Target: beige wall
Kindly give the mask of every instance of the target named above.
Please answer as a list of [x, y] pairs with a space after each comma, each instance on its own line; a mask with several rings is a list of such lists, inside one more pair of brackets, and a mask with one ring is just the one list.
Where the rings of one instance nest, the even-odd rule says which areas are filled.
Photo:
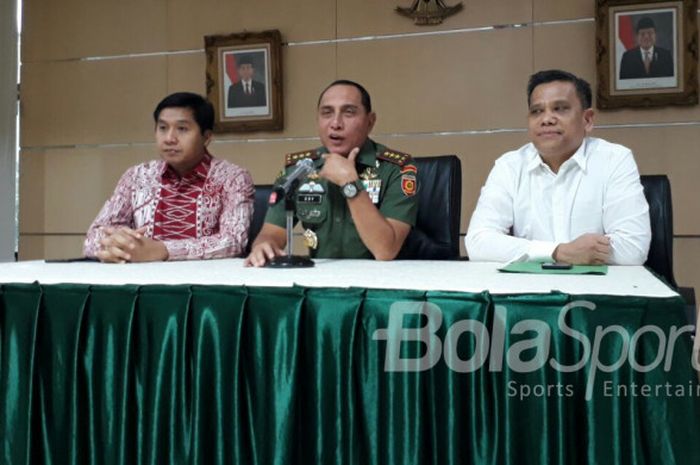
[[[217, 155], [249, 168], [257, 184], [271, 182], [280, 168], [283, 153], [315, 146], [314, 106], [319, 90], [332, 79], [343, 77], [360, 80], [371, 91], [379, 118], [374, 137], [397, 149], [418, 155], [456, 153], [463, 162], [463, 233], [480, 188], [496, 156], [526, 141], [524, 87], [528, 74], [545, 67], [566, 68], [595, 83], [593, 3], [588, 0], [471, 0], [465, 3], [465, 11], [436, 27], [418, 27], [391, 10], [400, 3], [369, 0], [257, 0], [206, 0], [195, 2], [180, 0], [129, 1], [112, 4], [87, 0], [46, 1], [25, 0], [22, 81], [20, 252], [22, 259], [79, 255], [82, 234], [127, 166], [153, 157], [151, 110], [167, 92], [182, 90], [204, 92], [203, 35], [279, 28], [287, 45], [283, 47], [285, 130], [281, 132], [219, 136], [211, 151]], [[667, 173], [673, 185], [676, 234], [684, 236], [675, 241], [677, 279], [700, 290], [700, 212], [695, 178], [700, 171], [700, 107], [641, 110], [623, 110], [598, 113], [596, 134], [633, 147], [642, 173]], [[631, 123], [645, 123], [644, 127], [630, 127]], [[519, 24], [523, 27], [490, 27]]]

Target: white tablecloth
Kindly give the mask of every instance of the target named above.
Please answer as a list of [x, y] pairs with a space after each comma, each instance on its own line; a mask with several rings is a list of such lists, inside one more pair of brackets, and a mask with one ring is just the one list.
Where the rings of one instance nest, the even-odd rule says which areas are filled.
[[310, 287], [348, 287], [479, 292], [487, 290], [493, 294], [562, 292], [572, 294], [633, 295], [651, 297], [668, 297], [678, 295], [643, 267], [610, 267], [607, 276], [579, 275], [536, 275], [503, 273], [496, 270], [501, 264], [460, 261], [404, 261], [382, 262], [370, 260], [317, 260], [314, 268], [285, 270], [261, 268], [244, 268], [242, 259], [221, 260], [113, 265], [97, 263], [45, 263], [41, 261], [30, 261], [14, 263], [0, 263], [0, 283], [29, 283], [37, 281], [43, 284], [72, 283], [121, 285], [126, 284], [176, 284], [231, 285], [288, 287], [295, 285]]

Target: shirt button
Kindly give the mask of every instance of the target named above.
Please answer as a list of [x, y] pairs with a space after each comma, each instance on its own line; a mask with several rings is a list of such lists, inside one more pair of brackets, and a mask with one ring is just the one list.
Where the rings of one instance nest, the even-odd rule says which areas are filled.
[[335, 220], [336, 223], [340, 223], [341, 222], [341, 218], [340, 217], [336, 217]]

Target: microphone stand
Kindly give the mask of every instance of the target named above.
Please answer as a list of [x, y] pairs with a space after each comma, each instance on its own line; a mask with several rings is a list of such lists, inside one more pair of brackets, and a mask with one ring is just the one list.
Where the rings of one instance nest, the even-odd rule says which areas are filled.
[[297, 178], [290, 187], [284, 197], [286, 216], [286, 233], [287, 237], [286, 246], [286, 255], [278, 256], [267, 262], [266, 267], [275, 268], [305, 268], [314, 266], [314, 262], [309, 257], [296, 255], [292, 255], [293, 247], [293, 229], [294, 203], [293, 199], [299, 184], [299, 180]]

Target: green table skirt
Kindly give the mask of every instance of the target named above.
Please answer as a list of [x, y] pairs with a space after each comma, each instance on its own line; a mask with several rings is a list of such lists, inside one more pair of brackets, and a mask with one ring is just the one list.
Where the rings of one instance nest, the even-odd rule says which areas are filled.
[[[691, 343], [687, 333], [677, 339], [668, 372], [662, 365], [647, 372], [633, 368], [629, 360], [609, 373], [598, 371], [592, 384], [591, 363], [570, 373], [545, 367], [525, 372], [509, 369], [509, 349], [521, 348], [520, 359], [536, 362], [542, 346], [532, 348], [533, 334], [515, 325], [531, 318], [551, 326], [547, 357], [572, 365], [584, 355], [585, 345], [556, 329], [563, 306], [577, 298], [594, 303], [597, 309], [575, 308], [568, 313], [567, 325], [594, 341], [596, 331], [616, 325], [633, 333], [646, 324], [662, 328], [666, 334], [684, 324], [682, 300], [629, 297], [549, 295], [496, 296], [476, 294], [355, 289], [261, 288], [214, 286], [152, 286], [16, 285], [0, 285], [0, 464], [360, 464], [636, 464], [663, 465], [700, 463], [700, 405], [697, 376], [691, 367]], [[434, 337], [447, 346], [446, 333], [462, 320], [480, 323], [492, 333], [498, 324], [505, 330], [504, 354], [492, 349], [482, 368], [462, 373], [447, 363], [447, 350], [431, 368], [416, 372], [385, 371], [388, 342], [372, 338], [376, 330], [387, 328], [392, 304], [427, 302], [440, 310], [443, 320]], [[651, 332], [639, 338], [633, 352], [638, 363], [652, 364], [659, 347], [659, 335]], [[601, 338], [600, 359], [611, 365], [625, 347], [621, 337]], [[466, 332], [456, 343], [455, 356], [466, 361], [480, 350], [475, 336]], [[419, 358], [427, 353], [425, 344], [406, 342], [401, 347], [402, 358]], [[405, 326], [424, 327], [426, 317], [405, 318]], [[633, 385], [654, 388], [650, 396], [632, 394]], [[630, 395], [605, 391], [627, 385]]]

